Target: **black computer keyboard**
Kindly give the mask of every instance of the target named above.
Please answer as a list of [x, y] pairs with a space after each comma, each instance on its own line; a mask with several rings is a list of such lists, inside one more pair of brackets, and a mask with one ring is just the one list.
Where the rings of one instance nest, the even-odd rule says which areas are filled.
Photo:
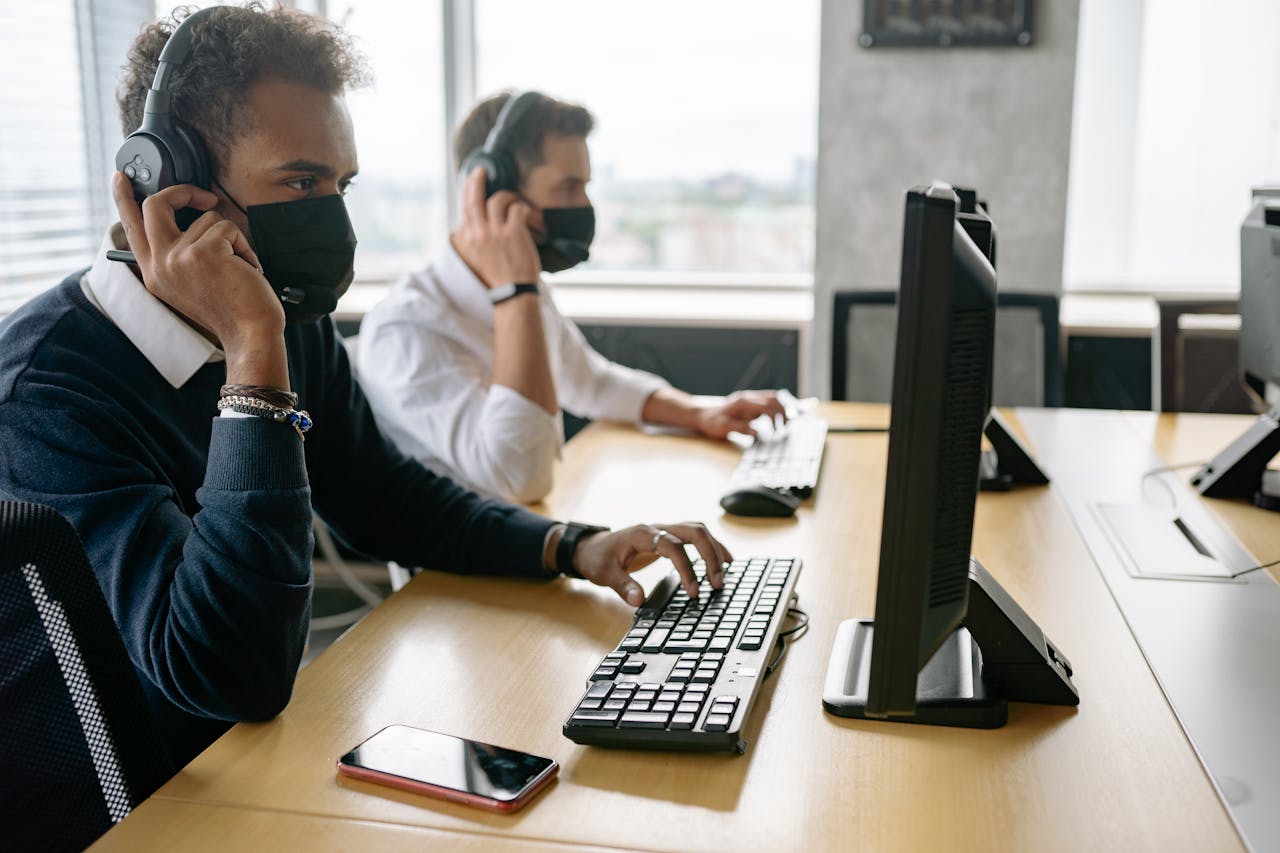
[[789, 492], [801, 498], [808, 498], [816, 487], [828, 429], [826, 420], [812, 415], [801, 415], [790, 420], [774, 434], [761, 435], [744, 451], [730, 479], [729, 491], [749, 486], [761, 486]]
[[587, 691], [563, 726], [564, 735], [579, 744], [676, 750], [745, 751], [741, 734], [760, 686], [766, 676], [802, 565], [796, 558], [734, 560], [727, 568], [723, 589], [713, 591], [704, 576], [704, 565], [699, 561], [694, 567], [701, 582], [698, 598], [691, 602], [674, 570], [660, 582], [637, 611], [632, 628], [591, 674]]

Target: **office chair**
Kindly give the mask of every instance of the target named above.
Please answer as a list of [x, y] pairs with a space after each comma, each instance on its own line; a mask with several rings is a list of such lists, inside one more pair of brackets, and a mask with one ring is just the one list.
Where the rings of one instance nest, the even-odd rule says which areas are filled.
[[[997, 293], [997, 311], [993, 399], [996, 406], [1021, 405], [1056, 407], [1064, 403], [1064, 379], [1058, 296], [1053, 294]], [[832, 322], [831, 400], [890, 401], [896, 328], [896, 291], [867, 290], [863, 291], [839, 291], [834, 294]]]
[[7, 850], [82, 850], [173, 775], [140, 685], [95, 576], [73, 526], [51, 508], [26, 502], [4, 501], [0, 503], [0, 846]]
[[1158, 299], [1159, 324], [1152, 341], [1152, 363], [1157, 366], [1155, 399], [1161, 412], [1205, 412], [1253, 414], [1254, 408], [1240, 381], [1239, 344], [1239, 301], [1233, 300]]

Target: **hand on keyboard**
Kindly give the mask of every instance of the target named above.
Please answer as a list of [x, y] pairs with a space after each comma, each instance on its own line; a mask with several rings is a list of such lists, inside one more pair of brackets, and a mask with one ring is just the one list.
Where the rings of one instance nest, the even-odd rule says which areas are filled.
[[630, 606], [639, 607], [645, 600], [644, 590], [629, 574], [663, 557], [670, 558], [680, 576], [682, 585], [689, 596], [696, 598], [698, 594], [698, 580], [684, 546], [691, 543], [706, 564], [712, 567], [707, 579], [713, 588], [719, 589], [724, 583], [724, 566], [733, 560], [728, 549], [714, 538], [703, 524], [695, 522], [661, 525], [642, 524], [607, 533], [598, 533], [580, 540], [573, 556], [574, 566], [583, 577], [599, 585], [613, 588]]
[[786, 408], [775, 391], [738, 391], [730, 395], [717, 404], [703, 409], [698, 414], [696, 429], [701, 433], [712, 438], [723, 439], [733, 432], [755, 435], [757, 430], [750, 423], [761, 415], [784, 422], [787, 418]]

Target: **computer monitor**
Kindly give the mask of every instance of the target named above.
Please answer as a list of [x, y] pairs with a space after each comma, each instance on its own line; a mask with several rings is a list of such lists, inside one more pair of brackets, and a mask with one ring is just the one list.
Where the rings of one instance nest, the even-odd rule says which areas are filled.
[[1244, 497], [1265, 508], [1280, 511], [1280, 475], [1267, 472], [1267, 466], [1280, 450], [1280, 200], [1272, 192], [1255, 190], [1253, 206], [1241, 227], [1240, 337], [1239, 342], [1241, 381], [1265, 412], [1249, 429], [1196, 473], [1190, 482], [1203, 494], [1212, 497]]
[[[984, 432], [990, 446], [983, 449], [980, 459], [979, 489], [986, 491], [1009, 491], [1015, 484], [1036, 485], [1048, 484], [1049, 479], [1034, 459], [1031, 453], [999, 412], [991, 408]], [[996, 265], [997, 229], [989, 213], [987, 202], [979, 197], [975, 188], [952, 187], [958, 198], [957, 221], [994, 269]]]
[[1069, 663], [1032, 620], [970, 554], [982, 433], [990, 408], [996, 289], [995, 271], [959, 221], [957, 195], [947, 186], [913, 188], [907, 195], [884, 512], [874, 621], [847, 620], [839, 627], [828, 670], [822, 703], [829, 712], [843, 716], [986, 728], [1004, 725], [1009, 699], [1076, 706], [1079, 701]]

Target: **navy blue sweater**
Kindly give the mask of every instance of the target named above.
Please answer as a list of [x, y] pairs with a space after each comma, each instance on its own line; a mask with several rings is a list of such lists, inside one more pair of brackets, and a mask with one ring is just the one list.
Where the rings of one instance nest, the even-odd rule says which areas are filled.
[[379, 431], [330, 320], [286, 329], [291, 385], [316, 421], [304, 444], [293, 429], [261, 418], [217, 418], [216, 402], [225, 379], [225, 363], [207, 364], [176, 391], [81, 291], [79, 272], [0, 323], [0, 496], [51, 505], [73, 522], [83, 542], [177, 768], [186, 763], [235, 721], [269, 719], [288, 702], [307, 633], [311, 584], [311, 508], [350, 546], [377, 559], [465, 572], [540, 575], [543, 538], [552, 522], [515, 506], [483, 500], [402, 455]]

